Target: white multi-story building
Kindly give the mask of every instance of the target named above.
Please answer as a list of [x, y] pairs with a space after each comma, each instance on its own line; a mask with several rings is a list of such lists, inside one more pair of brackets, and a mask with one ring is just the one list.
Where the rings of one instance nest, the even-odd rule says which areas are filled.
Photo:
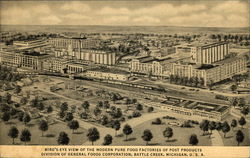
[[73, 49], [90, 48], [95, 48], [99, 46], [100, 42], [100, 41], [94, 39], [90, 39], [74, 38], [51, 38], [50, 40], [49, 38], [49, 42], [52, 46], [56, 47], [65, 48], [67, 49], [70, 45]]
[[191, 47], [191, 55], [194, 62], [198, 64], [211, 64], [218, 61], [223, 60], [229, 53], [229, 43], [227, 42], [219, 42], [217, 43], [209, 44], [195, 47]]
[[247, 60], [245, 56], [237, 56], [239, 57], [234, 57], [222, 60], [222, 61], [215, 62], [214, 64], [210, 65], [199, 65], [185, 64], [175, 63], [173, 64], [171, 74], [175, 76], [181, 77], [185, 77], [189, 78], [196, 77], [204, 80], [204, 84], [205, 86], [210, 83], [215, 83], [226, 79], [238, 74], [246, 73], [247, 71]]

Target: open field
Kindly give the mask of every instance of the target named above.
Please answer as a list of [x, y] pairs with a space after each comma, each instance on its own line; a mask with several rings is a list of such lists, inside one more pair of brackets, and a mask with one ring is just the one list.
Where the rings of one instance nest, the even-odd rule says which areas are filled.
[[[233, 129], [231, 127], [230, 133], [229, 131], [226, 135], [226, 139], [225, 137], [223, 140], [224, 145], [227, 146], [237, 146], [237, 144], [236, 140], [235, 135], [237, 131], [237, 130], [241, 130], [244, 134], [244, 141], [239, 145], [244, 146], [249, 146], [250, 144], [250, 129], [249, 131], [250, 127], [250, 122], [247, 122], [246, 125], [242, 126], [244, 127], [242, 129], [239, 125]], [[233, 117], [235, 116], [229, 115], [226, 119], [226, 121], [230, 124], [232, 120], [233, 119], [239, 120], [238, 119], [238, 118]], [[224, 136], [224, 135], [221, 131], [220, 133], [221, 137], [223, 138]]]
[[[210, 146], [211, 144], [211, 140], [207, 137], [209, 136], [201, 136], [203, 132], [196, 126], [192, 128], [184, 128], [171, 126], [166, 123], [171, 122], [173, 121], [163, 119], [161, 120], [165, 123], [161, 125], [152, 125], [151, 123], [153, 120], [148, 121], [141, 124], [133, 128], [133, 133], [127, 137], [129, 141], [123, 141], [125, 140], [125, 136], [119, 136], [114, 138], [112, 145], [137, 145], [139, 146], [147, 144], [145, 143], [147, 142], [143, 141], [141, 137], [145, 129], [150, 129], [154, 137], [153, 138], [149, 144], [150, 145], [156, 145], [177, 146], [188, 146], [189, 144], [189, 139], [190, 135], [194, 133], [195, 134], [197, 135], [199, 140], [199, 144], [197, 145], [206, 146]], [[163, 137], [163, 132], [167, 126], [172, 128], [174, 133], [173, 137], [168, 140], [170, 141], [165, 141], [168, 139]]]
[[[19, 135], [20, 137], [21, 131], [25, 128], [26, 128], [30, 131], [31, 135], [31, 141], [26, 143], [28, 144], [26, 145], [58, 145], [57, 140], [58, 137], [60, 132], [63, 131], [67, 133], [70, 140], [69, 145], [80, 145], [87, 141], [86, 135], [86, 131], [85, 129], [81, 127], [76, 131], [75, 130], [75, 134], [72, 134], [72, 130], [70, 130], [66, 123], [61, 122], [57, 121], [56, 122], [55, 124], [49, 125], [49, 127], [48, 131], [44, 132], [44, 136], [42, 138], [42, 133], [38, 128], [38, 119], [33, 119], [32, 121], [25, 126], [24, 123], [17, 120], [11, 120], [10, 123], [5, 123], [1, 121], [0, 124], [1, 129], [0, 140], [0, 144], [3, 145], [7, 145], [12, 144], [12, 140], [11, 138], [7, 136], [10, 128], [13, 125], [17, 127], [19, 131]], [[25, 143], [20, 141], [19, 137], [15, 139], [15, 143], [23, 145]]]

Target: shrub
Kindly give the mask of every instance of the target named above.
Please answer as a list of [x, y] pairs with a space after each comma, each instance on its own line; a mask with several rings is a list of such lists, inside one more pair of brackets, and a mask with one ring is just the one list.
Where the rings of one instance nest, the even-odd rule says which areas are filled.
[[151, 122], [153, 123], [152, 124], [158, 125], [162, 124], [162, 122], [160, 118], [156, 118], [156, 120]]
[[126, 120], [125, 117], [121, 117], [119, 120], [120, 122], [124, 122]]
[[215, 99], [225, 100], [228, 101], [230, 99], [226, 96], [221, 95], [217, 95], [216, 94]]
[[154, 108], [153, 107], [149, 107], [148, 110], [149, 113], [154, 111]]
[[193, 124], [199, 125], [199, 122], [194, 120], [187, 120]]
[[134, 116], [130, 115], [126, 117], [129, 119], [132, 119], [133, 117]]
[[137, 118], [135, 117], [140, 117], [141, 115], [141, 113], [136, 111], [134, 113], [133, 111], [132, 117]]
[[83, 119], [87, 119], [88, 118], [88, 114], [85, 112], [84, 112], [80, 114], [80, 117]]
[[192, 127], [190, 123], [190, 121], [184, 121], [184, 122], [181, 126], [181, 127], [190, 128]]
[[174, 120], [177, 118], [173, 117], [166, 115], [168, 116], [164, 116], [163, 119], [167, 119]]

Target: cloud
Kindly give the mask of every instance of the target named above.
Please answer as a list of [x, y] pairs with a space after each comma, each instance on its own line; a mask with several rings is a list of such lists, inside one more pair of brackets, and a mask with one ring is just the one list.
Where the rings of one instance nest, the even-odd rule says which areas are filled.
[[61, 16], [68, 19], [77, 20], [88, 20], [93, 19], [89, 17], [81, 14], [75, 13], [71, 13], [69, 14]]
[[216, 0], [216, 3], [201, 2], [197, 3], [173, 3], [160, 1], [151, 5], [146, 4], [147, 2], [139, 1], [135, 3], [136, 7], [134, 5], [132, 1], [128, 4], [117, 2], [115, 6], [108, 1], [106, 2], [99, 2], [94, 3], [77, 1], [65, 2], [59, 2], [55, 1], [51, 2], [29, 2], [23, 1], [17, 4], [11, 1], [0, 3], [3, 5], [0, 16], [0, 20], [1, 24], [54, 24], [89, 25], [151, 25], [179, 26], [226, 27], [249, 27], [249, 4], [244, 1], [222, 1]]
[[151, 24], [158, 23], [161, 21], [157, 18], [147, 16], [143, 16], [141, 17], [140, 17], [133, 19], [134, 22], [146, 25]]
[[52, 25], [59, 24], [61, 21], [61, 19], [54, 15], [49, 15], [51, 16], [41, 17], [40, 20], [41, 24], [48, 25]]
[[39, 5], [31, 7], [30, 10], [32, 13], [39, 14], [50, 14], [51, 12], [51, 10], [48, 5], [41, 4], [43, 5]]
[[1, 23], [6, 24], [18, 24], [23, 25], [21, 24], [26, 24], [26, 23], [31, 17], [31, 15], [29, 11], [22, 8], [14, 7], [13, 7], [9, 9], [5, 9], [1, 11]]
[[99, 10], [97, 14], [104, 15], [128, 15], [132, 12], [128, 9], [126, 8], [117, 8], [106, 7], [102, 8], [100, 11]]
[[91, 10], [91, 8], [89, 7], [90, 6], [82, 2], [76, 1], [71, 1], [73, 2], [68, 2], [62, 5], [61, 8], [63, 10], [73, 11], [78, 12], [87, 12]]
[[113, 23], [118, 24], [123, 24], [128, 22], [129, 21], [129, 17], [127, 16], [110, 16], [112, 17], [105, 18], [104, 17], [103, 22], [107, 24]]
[[16, 25], [14, 24], [21, 25], [32, 24], [36, 22], [37, 18], [41, 17], [42, 16], [47, 15], [51, 13], [51, 10], [48, 5], [34, 5], [36, 6], [26, 7], [13, 7], [6, 9], [6, 8], [1, 10], [1, 23], [6, 24], [11, 24]]
[[211, 11], [214, 12], [219, 13], [236, 14], [247, 14], [249, 13], [249, 9], [248, 8], [249, 4], [247, 5], [239, 1], [227, 1], [229, 2], [225, 2], [218, 5], [214, 7]]
[[219, 14], [207, 13], [203, 13], [199, 14], [195, 14], [184, 16], [177, 16], [169, 19], [168, 22], [176, 26], [194, 26], [213, 27], [245, 27], [249, 25], [247, 19], [243, 17], [241, 17], [237, 15], [224, 16]]
[[206, 9], [206, 6], [204, 5], [186, 5], [188, 4], [178, 6], [174, 6], [171, 4], [158, 4], [158, 5], [147, 7], [135, 9], [121, 8], [117, 8], [105, 7], [101, 9], [98, 13], [98, 14], [105, 15], [125, 15], [129, 16], [138, 15], [144, 15], [153, 16], [151, 15], [157, 16], [161, 16], [165, 15], [169, 16], [176, 15], [180, 13], [191, 12], [189, 11], [195, 12]]

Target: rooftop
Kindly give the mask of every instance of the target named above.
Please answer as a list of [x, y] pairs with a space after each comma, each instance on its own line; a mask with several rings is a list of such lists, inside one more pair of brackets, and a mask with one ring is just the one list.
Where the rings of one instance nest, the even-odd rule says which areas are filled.
[[21, 53], [25, 55], [36, 56], [45, 56], [49, 54], [42, 54], [39, 52], [34, 51], [32, 52], [23, 52]]
[[215, 65], [207, 64], [202, 64], [202, 65], [196, 68], [197, 69], [201, 70], [205, 70], [210, 69], [216, 67]]
[[234, 56], [236, 57], [232, 57], [226, 58], [224, 59], [214, 63], [215, 64], [222, 65], [228, 63], [230, 63], [237, 59], [242, 58], [244, 57], [242, 56]]
[[89, 71], [91, 71], [104, 72], [108, 73], [123, 74], [129, 74], [129, 72], [123, 70], [112, 68], [101, 67], [97, 67], [97, 68], [90, 69]]

